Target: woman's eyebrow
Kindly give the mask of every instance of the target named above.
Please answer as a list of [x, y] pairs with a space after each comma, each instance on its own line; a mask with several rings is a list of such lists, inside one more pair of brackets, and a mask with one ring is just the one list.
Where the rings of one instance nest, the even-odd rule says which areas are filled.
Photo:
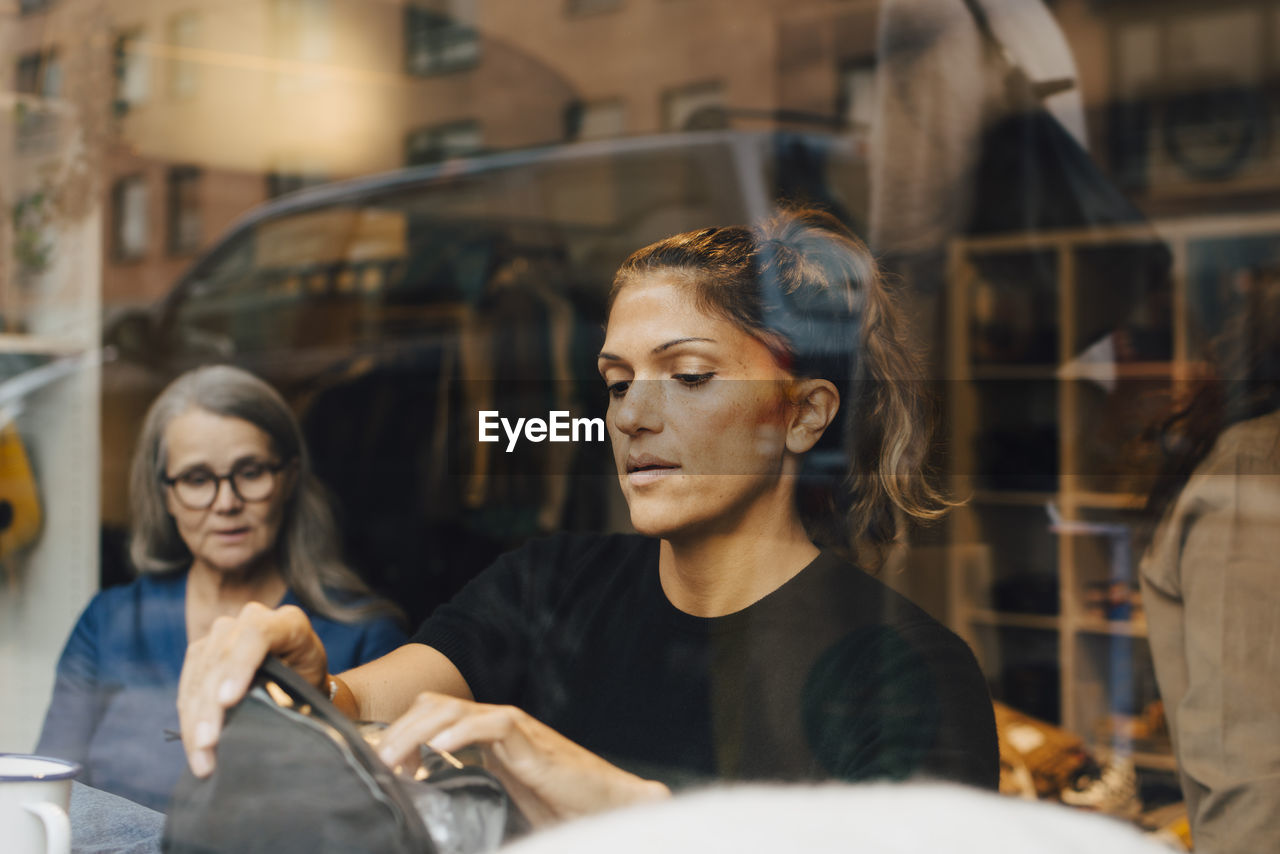
[[[688, 343], [716, 343], [714, 339], [699, 337], [685, 337], [672, 340], [659, 345], [650, 352], [653, 354], [658, 354], [677, 346]], [[606, 352], [600, 352], [597, 357], [597, 361], [624, 361], [622, 357]]]
[[[266, 458], [256, 452], [250, 452], [237, 457], [231, 464], [231, 470], [242, 465], [268, 462], [268, 458]], [[212, 465], [206, 461], [201, 460], [189, 464], [184, 467], [180, 468], [179, 473], [184, 474], [196, 471], [202, 469], [212, 473], [214, 469]]]
[[270, 456], [264, 456], [255, 451], [247, 453], [236, 458], [232, 464], [232, 468], [245, 464], [252, 464], [268, 462]]
[[716, 343], [713, 339], [698, 337], [686, 337], [669, 341], [654, 348], [651, 352], [656, 354], [680, 345], [688, 343]]

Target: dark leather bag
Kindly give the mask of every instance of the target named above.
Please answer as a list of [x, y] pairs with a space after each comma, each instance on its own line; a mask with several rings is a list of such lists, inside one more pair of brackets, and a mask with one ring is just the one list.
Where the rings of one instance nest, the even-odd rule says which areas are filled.
[[249, 852], [359, 854], [474, 854], [495, 849], [519, 819], [502, 785], [483, 768], [439, 761], [440, 754], [428, 755], [416, 781], [401, 780], [379, 759], [358, 728], [312, 686], [277, 659], [267, 659], [245, 698], [228, 712], [217, 751], [218, 765], [210, 778], [198, 779], [187, 770], [174, 790], [162, 840], [162, 850], [171, 854], [245, 854]]

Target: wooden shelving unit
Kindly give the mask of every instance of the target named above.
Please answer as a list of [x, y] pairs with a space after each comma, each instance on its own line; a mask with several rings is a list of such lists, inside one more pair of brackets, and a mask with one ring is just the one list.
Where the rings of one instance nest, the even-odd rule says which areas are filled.
[[[954, 242], [949, 260], [947, 391], [952, 494], [969, 499], [949, 521], [948, 610], [950, 623], [973, 647], [996, 692], [1010, 704], [1055, 720], [1097, 746], [1125, 749], [1140, 768], [1175, 771], [1173, 756], [1148, 742], [1136, 744], [1107, 721], [1138, 718], [1156, 696], [1145, 623], [1138, 596], [1119, 594], [1136, 589], [1138, 560], [1133, 537], [1145, 520], [1146, 484], [1155, 458], [1120, 445], [1139, 418], [1105, 419], [1117, 406], [1143, 404], [1146, 395], [1167, 406], [1205, 367], [1193, 357], [1193, 342], [1213, 333], [1200, 322], [1217, 309], [1232, 262], [1244, 266], [1280, 235], [1280, 214], [1164, 221], [1110, 230], [991, 236]], [[1099, 289], [1091, 274], [1109, 255], [1150, 243], [1155, 235], [1168, 247], [1173, 265], [1167, 293], [1146, 294], [1167, 313], [1147, 317], [1155, 352], [1125, 352], [1121, 361], [1098, 357], [1094, 333], [1101, 329], [1090, 299]], [[1038, 270], [1022, 292], [1008, 286], [1019, 263]], [[1098, 601], [1104, 587], [1116, 594], [1111, 605]], [[998, 329], [987, 322], [994, 316], [1012, 324]]]

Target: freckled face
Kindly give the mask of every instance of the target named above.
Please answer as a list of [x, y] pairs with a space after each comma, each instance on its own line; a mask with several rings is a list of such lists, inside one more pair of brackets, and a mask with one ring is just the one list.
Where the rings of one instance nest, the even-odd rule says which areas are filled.
[[666, 538], [740, 530], [792, 506], [790, 487], [782, 478], [789, 407], [785, 398], [785, 382], [791, 379], [764, 345], [729, 321], [698, 310], [676, 278], [664, 273], [635, 279], [620, 292], [612, 308], [598, 366], [611, 394], [607, 422], [622, 489], [628, 502], [633, 526], [642, 533]]
[[[193, 561], [220, 572], [242, 572], [252, 568], [273, 548], [280, 527], [285, 501], [292, 485], [290, 469], [276, 474], [275, 488], [266, 500], [247, 502], [236, 495], [229, 482], [220, 482], [212, 505], [204, 509], [191, 509], [178, 501], [172, 487], [165, 487], [167, 508], [174, 519], [180, 535], [192, 554]], [[235, 468], [255, 461], [269, 464], [278, 462], [268, 435], [250, 421], [218, 415], [202, 409], [192, 409], [173, 419], [165, 430], [164, 438], [167, 455], [166, 473], [171, 478], [197, 469], [223, 476]]]

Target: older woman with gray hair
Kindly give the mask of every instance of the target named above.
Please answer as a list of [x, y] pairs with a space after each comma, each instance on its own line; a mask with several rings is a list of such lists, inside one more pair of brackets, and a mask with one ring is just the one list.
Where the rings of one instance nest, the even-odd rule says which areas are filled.
[[37, 750], [42, 754], [73, 760], [85, 766], [81, 782], [163, 811], [184, 764], [176, 706], [178, 680], [188, 643], [203, 637], [219, 616], [238, 613], [248, 603], [297, 606], [306, 611], [330, 654], [352, 668], [382, 655], [404, 642], [395, 607], [381, 600], [342, 562], [332, 512], [322, 487], [312, 473], [297, 420], [279, 393], [253, 375], [226, 365], [189, 371], [170, 384], [149, 409], [131, 467], [132, 558], [140, 576], [131, 584], [98, 592], [77, 622], [59, 661], [54, 693]]

